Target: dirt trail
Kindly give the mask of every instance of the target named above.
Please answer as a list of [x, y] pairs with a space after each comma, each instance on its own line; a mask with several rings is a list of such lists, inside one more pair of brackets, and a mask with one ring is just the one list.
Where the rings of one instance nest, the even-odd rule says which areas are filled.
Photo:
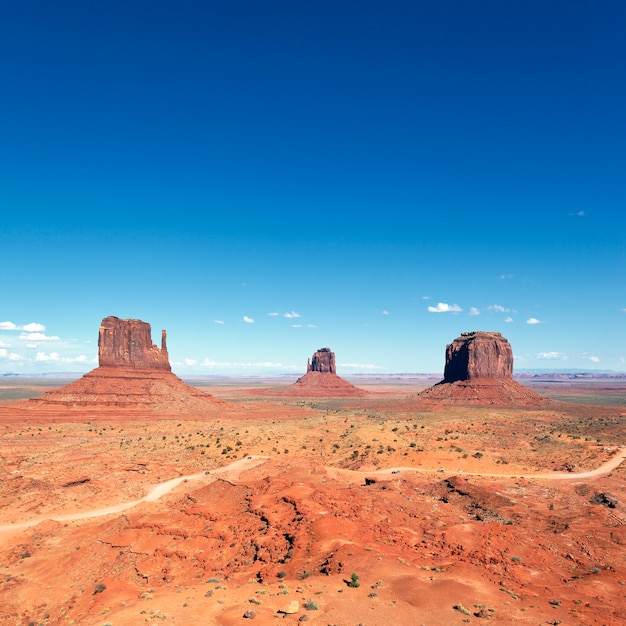
[[[153, 502], [170, 492], [182, 483], [191, 480], [209, 479], [216, 474], [227, 474], [229, 479], [238, 480], [241, 472], [257, 467], [271, 457], [265, 456], [255, 456], [244, 458], [212, 471], [208, 475], [204, 472], [174, 478], [156, 485], [142, 498], [132, 501], [98, 509], [62, 515], [49, 516], [15, 524], [0, 525], [0, 540], [16, 531], [30, 527], [47, 520], [62, 522], [93, 518], [121, 512], [144, 502]], [[492, 473], [441, 471], [440, 469], [430, 469], [407, 467], [397, 467], [371, 471], [352, 470], [330, 467], [324, 468], [332, 475], [360, 479], [365, 476], [382, 475], [405, 472], [459, 474], [489, 478], [520, 479], [576, 480], [592, 478], [609, 473], [626, 460], [626, 449], [621, 447], [612, 459], [593, 470], [575, 473], [513, 474], [496, 474]]]

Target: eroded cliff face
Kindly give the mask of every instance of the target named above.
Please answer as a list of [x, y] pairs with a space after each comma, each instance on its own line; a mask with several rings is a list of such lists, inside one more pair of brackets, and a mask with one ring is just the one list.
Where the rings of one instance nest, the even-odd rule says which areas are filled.
[[307, 364], [307, 372], [316, 372], [336, 374], [335, 355], [328, 347], [320, 349], [314, 353], [312, 359]]
[[150, 324], [136, 319], [121, 319], [114, 316], [110, 316], [103, 319], [100, 327], [98, 340], [99, 354], [99, 366], [104, 367], [129, 367], [139, 369], [160, 370], [171, 371], [166, 344], [166, 330], [162, 331], [161, 349], [152, 343]]
[[450, 382], [480, 378], [512, 378], [513, 366], [513, 357], [511, 345], [499, 332], [489, 332], [475, 331], [462, 334], [446, 347], [446, 360], [444, 374], [444, 382]]

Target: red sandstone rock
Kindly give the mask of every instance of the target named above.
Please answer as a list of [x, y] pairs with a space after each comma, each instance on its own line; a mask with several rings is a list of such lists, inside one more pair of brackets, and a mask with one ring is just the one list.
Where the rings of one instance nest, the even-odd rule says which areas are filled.
[[279, 395], [313, 396], [320, 397], [359, 397], [367, 395], [365, 391], [353, 385], [336, 374], [335, 354], [327, 347], [319, 349], [307, 363], [307, 373], [301, 377], [292, 385], [290, 390]]
[[499, 332], [465, 332], [446, 347], [446, 360], [443, 380], [417, 395], [422, 400], [445, 404], [520, 406], [538, 406], [550, 401], [520, 384], [512, 378], [513, 358], [511, 346]]
[[307, 364], [307, 373], [312, 371], [316, 372], [336, 374], [335, 355], [328, 347], [320, 349], [314, 353], [312, 360], [309, 360]]
[[152, 343], [150, 324], [136, 319], [120, 319], [114, 316], [110, 316], [103, 319], [100, 327], [98, 341], [100, 366], [109, 367], [128, 367], [144, 369], [151, 369], [171, 371], [166, 344], [166, 331], [162, 330], [162, 344], [160, 349]]
[[215, 400], [211, 395], [188, 385], [171, 372], [166, 345], [166, 332], [162, 330], [162, 347], [159, 348], [151, 343], [151, 330], [149, 324], [136, 319], [121, 319], [111, 316], [103, 319], [99, 333], [99, 366], [79, 379], [63, 387], [49, 391], [40, 397], [26, 401], [22, 406], [29, 410], [52, 412], [87, 409], [101, 413], [113, 410], [117, 411], [171, 414], [205, 413], [214, 404], [227, 405]]
[[446, 361], [444, 373], [444, 381], [449, 382], [479, 378], [511, 378], [513, 370], [513, 356], [510, 344], [500, 333], [475, 331], [462, 334], [446, 347]]

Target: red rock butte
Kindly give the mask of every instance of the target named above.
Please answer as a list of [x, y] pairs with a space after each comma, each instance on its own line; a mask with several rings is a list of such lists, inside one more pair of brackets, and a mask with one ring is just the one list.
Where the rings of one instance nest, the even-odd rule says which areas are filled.
[[433, 401], [445, 404], [493, 405], [534, 406], [545, 404], [548, 400], [513, 380], [513, 353], [509, 342], [498, 332], [473, 331], [463, 333], [450, 344], [446, 346], [446, 359], [443, 380], [419, 394], [420, 399]]
[[312, 358], [307, 361], [307, 373], [301, 377], [291, 386], [290, 395], [324, 397], [361, 397], [366, 396], [367, 392], [353, 385], [336, 374], [335, 353], [325, 346], [314, 353]]
[[139, 412], [174, 414], [203, 412], [218, 402], [212, 396], [188, 385], [171, 372], [166, 345], [166, 330], [162, 331], [161, 349], [153, 344], [151, 338], [151, 328], [148, 323], [134, 319], [122, 319], [110, 316], [103, 319], [100, 328], [98, 341], [99, 355], [99, 366], [74, 382], [22, 403], [22, 408], [45, 411], [76, 409], [104, 412], [123, 410]]

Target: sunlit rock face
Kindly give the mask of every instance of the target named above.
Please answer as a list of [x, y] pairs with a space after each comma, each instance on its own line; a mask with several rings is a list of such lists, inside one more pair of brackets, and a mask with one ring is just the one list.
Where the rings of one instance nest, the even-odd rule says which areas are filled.
[[171, 371], [166, 344], [166, 330], [162, 331], [161, 349], [152, 343], [150, 324], [136, 319], [121, 319], [114, 316], [110, 316], [103, 319], [100, 327], [98, 340], [99, 354], [99, 366], [104, 367], [128, 367], [140, 369], [160, 370]]
[[328, 347], [324, 347], [315, 352], [312, 358], [307, 364], [307, 372], [319, 372], [336, 374], [335, 355]]
[[446, 359], [444, 373], [444, 382], [450, 382], [480, 378], [512, 378], [513, 366], [513, 357], [511, 345], [499, 332], [489, 332], [475, 331], [462, 334], [446, 347]]

